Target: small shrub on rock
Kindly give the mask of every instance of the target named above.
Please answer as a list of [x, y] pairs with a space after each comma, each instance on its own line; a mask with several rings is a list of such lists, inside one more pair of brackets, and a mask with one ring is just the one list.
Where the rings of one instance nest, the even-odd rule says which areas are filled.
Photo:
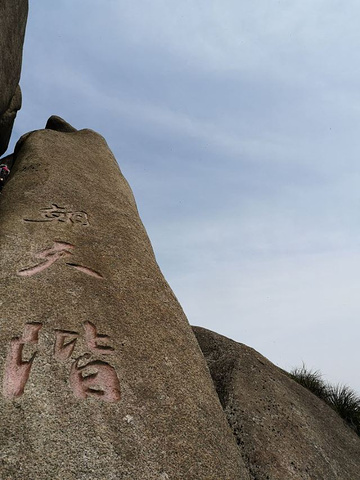
[[303, 363], [302, 367], [294, 368], [289, 374], [291, 378], [309, 390], [319, 398], [327, 403], [332, 409], [336, 411], [343, 420], [360, 436], [360, 396], [348, 386], [344, 385], [332, 385], [324, 381], [322, 375], [319, 371], [309, 370]]

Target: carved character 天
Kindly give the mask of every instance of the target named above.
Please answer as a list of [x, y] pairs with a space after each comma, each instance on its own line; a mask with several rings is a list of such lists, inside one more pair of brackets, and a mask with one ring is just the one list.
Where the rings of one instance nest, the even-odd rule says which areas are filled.
[[[56, 262], [62, 258], [68, 257], [72, 255], [72, 250], [76, 247], [69, 243], [65, 242], [61, 242], [55, 241], [52, 247], [41, 251], [35, 254], [34, 257], [42, 262], [32, 267], [29, 267], [18, 271], [17, 275], [24, 277], [30, 277], [43, 271], [48, 268]], [[79, 265], [75, 263], [66, 262], [66, 265], [76, 269], [77, 270], [88, 275], [101, 279], [103, 278], [101, 274], [87, 267]]]

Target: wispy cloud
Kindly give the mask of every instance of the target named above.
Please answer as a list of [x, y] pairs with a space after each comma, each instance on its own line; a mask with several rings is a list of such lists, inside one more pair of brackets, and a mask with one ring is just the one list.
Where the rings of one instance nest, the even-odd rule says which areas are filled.
[[344, 2], [336, 0], [269, 1], [205, 0], [174, 2], [164, 0], [133, 2], [122, 0], [87, 0], [82, 2], [37, 0], [31, 4], [22, 78], [24, 105], [15, 126], [14, 138], [28, 130], [43, 127], [49, 115], [59, 113], [78, 128], [90, 127], [105, 135], [132, 187], [161, 266], [191, 321], [250, 344], [285, 368], [304, 361], [324, 371], [332, 379], [346, 381], [359, 390], [357, 346], [359, 307], [357, 299], [359, 263], [359, 180], [360, 118], [358, 53], [360, 46], [358, 22], [360, 6], [355, 0]]

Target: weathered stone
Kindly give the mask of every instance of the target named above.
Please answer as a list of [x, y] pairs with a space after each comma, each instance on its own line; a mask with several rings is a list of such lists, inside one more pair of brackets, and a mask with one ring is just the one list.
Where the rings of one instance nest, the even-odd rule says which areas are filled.
[[254, 350], [220, 335], [199, 327], [192, 327], [208, 364], [213, 380], [226, 415], [236, 437], [242, 456], [249, 470], [251, 479], [266, 480], [360, 480], [360, 439], [332, 409], [314, 395], [291, 379], [288, 375]]
[[0, 0], [0, 107], [0, 156], [6, 151], [9, 141], [16, 113], [21, 108], [21, 93], [19, 83], [21, 69], [23, 44], [28, 10], [28, 0]]
[[70, 124], [60, 117], [58, 116], [52, 115], [48, 120], [45, 128], [65, 133], [70, 133], [78, 131]]
[[138, 214], [132, 193], [105, 141], [92, 130], [77, 131], [57, 117], [48, 122], [49, 129], [32, 132], [18, 141], [12, 173], [0, 199], [0, 275], [2, 288], [0, 322], [0, 372], [2, 380], [0, 438], [1, 478], [39, 480], [91, 480], [132, 479], [236, 480], [249, 479], [218, 399], [204, 359], [181, 308], [157, 266], [151, 246]]

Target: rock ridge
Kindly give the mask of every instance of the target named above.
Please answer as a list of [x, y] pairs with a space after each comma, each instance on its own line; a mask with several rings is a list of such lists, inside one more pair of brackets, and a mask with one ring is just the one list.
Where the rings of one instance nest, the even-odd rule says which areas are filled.
[[360, 439], [331, 408], [252, 348], [200, 327], [192, 327], [204, 355], [225, 413], [235, 436], [239, 447], [239, 453], [244, 461], [252, 480], [360, 480]]

